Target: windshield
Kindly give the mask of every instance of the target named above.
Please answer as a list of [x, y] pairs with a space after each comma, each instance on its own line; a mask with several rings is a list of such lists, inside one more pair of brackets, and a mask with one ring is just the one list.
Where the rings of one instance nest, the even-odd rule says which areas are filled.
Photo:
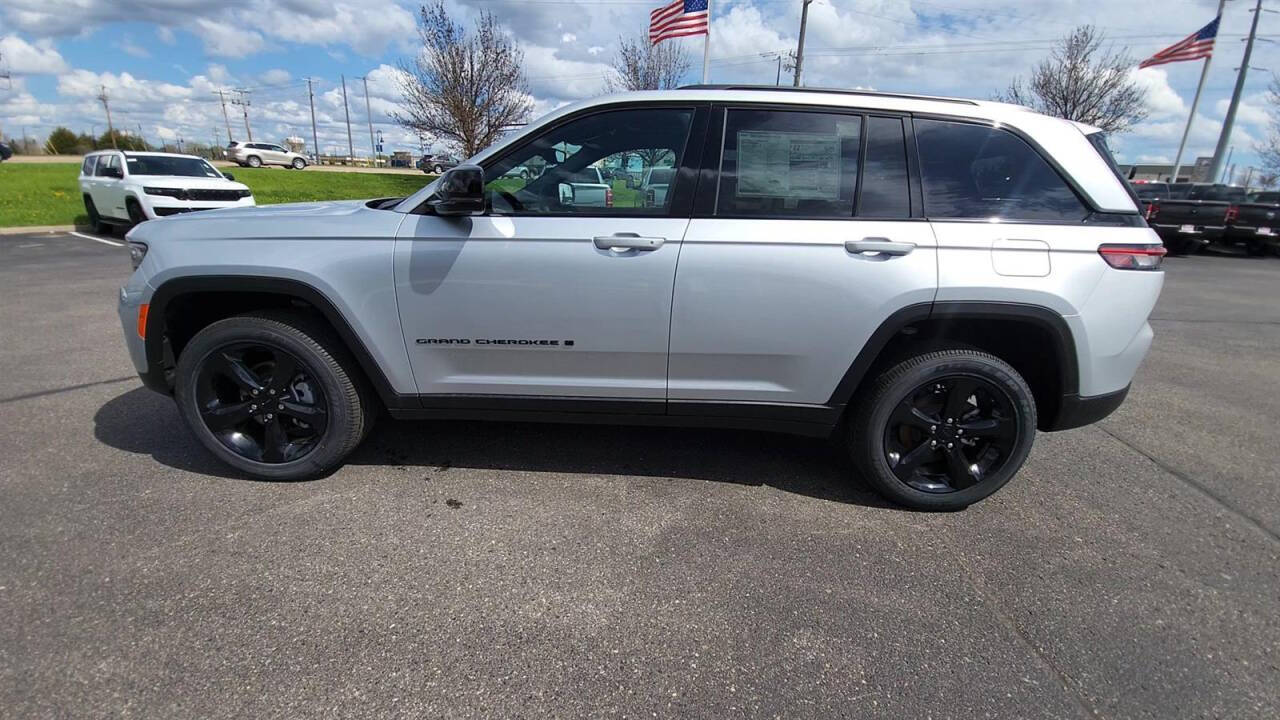
[[207, 162], [199, 158], [156, 156], [128, 156], [126, 160], [129, 175], [153, 175], [217, 178], [223, 177]]
[[1192, 188], [1188, 199], [1197, 199], [1207, 201], [1217, 201], [1236, 202], [1243, 201], [1246, 197], [1246, 193], [1243, 187], [1233, 187], [1222, 185], [1197, 185]]
[[1139, 184], [1134, 184], [1133, 188], [1139, 198], [1146, 200], [1153, 199], [1163, 199], [1169, 197], [1169, 186], [1164, 183], [1143, 183]]

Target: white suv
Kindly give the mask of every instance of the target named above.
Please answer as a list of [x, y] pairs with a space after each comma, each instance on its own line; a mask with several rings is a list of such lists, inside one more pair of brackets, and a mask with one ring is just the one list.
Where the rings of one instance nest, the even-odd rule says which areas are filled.
[[[1096, 129], [997, 103], [864, 92], [695, 87], [597, 98], [564, 107], [454, 168], [410, 197], [244, 209], [144, 225], [129, 237], [139, 267], [120, 295], [119, 312], [133, 363], [148, 386], [171, 394], [198, 441], [243, 473], [291, 480], [328, 472], [355, 448], [383, 408], [397, 418], [456, 418], [682, 425], [774, 430], [831, 438], [843, 445], [859, 475], [890, 499], [920, 508], [952, 509], [978, 502], [1008, 482], [1027, 459], [1037, 430], [1062, 430], [1095, 422], [1120, 405], [1153, 337], [1147, 321], [1162, 287], [1162, 248]], [[600, 202], [598, 167], [630, 167], [635, 157], [674, 168], [663, 193], [650, 172], [651, 196], [618, 186], [611, 202]], [[534, 165], [542, 172], [524, 179], [515, 169]]]
[[150, 219], [194, 211], [255, 204], [251, 191], [230, 174], [221, 173], [207, 161], [197, 156], [163, 153], [122, 151], [111, 150], [88, 153], [82, 162], [79, 183], [90, 224], [95, 232], [105, 233], [114, 225], [131, 226]]
[[266, 165], [277, 165], [300, 170], [306, 167], [308, 163], [306, 156], [289, 150], [277, 144], [260, 142], [247, 142], [231, 141], [226, 148], [228, 160], [235, 162], [243, 167], [260, 167]]

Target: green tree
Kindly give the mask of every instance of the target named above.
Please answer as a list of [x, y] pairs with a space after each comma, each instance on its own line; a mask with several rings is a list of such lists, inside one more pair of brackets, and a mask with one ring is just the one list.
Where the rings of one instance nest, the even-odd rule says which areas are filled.
[[105, 132], [98, 138], [97, 147], [104, 149], [109, 149], [113, 147], [112, 133], [114, 135], [114, 148], [122, 150], [145, 151], [150, 149], [144, 139], [138, 136], [116, 130], [112, 132]]
[[52, 154], [80, 154], [84, 151], [80, 146], [79, 139], [75, 133], [66, 127], [57, 126], [49, 135], [46, 141], [46, 150]]

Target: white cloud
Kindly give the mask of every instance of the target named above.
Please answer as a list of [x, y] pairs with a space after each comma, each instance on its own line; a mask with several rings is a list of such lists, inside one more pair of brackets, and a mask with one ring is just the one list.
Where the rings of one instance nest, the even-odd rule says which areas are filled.
[[32, 44], [13, 34], [0, 38], [0, 52], [10, 73], [17, 75], [56, 74], [67, 71], [68, 65], [50, 40], [40, 40]]
[[156, 29], [157, 38], [163, 43], [167, 45], [174, 45], [176, 42], [176, 38], [173, 30], [165, 26], [158, 26]]
[[561, 42], [565, 44], [576, 42], [577, 38], [576, 34], [570, 33], [564, 33], [561, 37]]
[[221, 57], [241, 58], [256, 53], [264, 47], [263, 35], [247, 27], [231, 25], [205, 18], [199, 18], [194, 22], [203, 40], [206, 53]]
[[273, 68], [262, 73], [260, 77], [261, 82], [265, 85], [282, 85], [288, 83], [292, 78], [291, 74], [286, 70], [278, 68]]
[[1168, 84], [1168, 71], [1163, 68], [1146, 68], [1132, 70], [1129, 78], [1145, 90], [1147, 94], [1147, 107], [1152, 118], [1157, 118], [1173, 116], [1185, 118], [1189, 111], [1189, 106], [1173, 88]]

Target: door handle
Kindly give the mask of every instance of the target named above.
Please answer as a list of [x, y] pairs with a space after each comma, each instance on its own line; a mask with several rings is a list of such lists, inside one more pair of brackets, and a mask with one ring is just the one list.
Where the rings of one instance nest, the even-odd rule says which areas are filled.
[[907, 255], [915, 249], [916, 244], [908, 242], [895, 242], [883, 237], [868, 237], [861, 240], [850, 240], [845, 242], [844, 246], [847, 251], [854, 254], [875, 253], [891, 256], [900, 256]]
[[594, 244], [596, 248], [603, 250], [623, 251], [628, 250], [635, 250], [648, 251], [655, 250], [662, 246], [665, 241], [663, 237], [643, 237], [633, 233], [617, 233], [612, 235], [594, 237]]

